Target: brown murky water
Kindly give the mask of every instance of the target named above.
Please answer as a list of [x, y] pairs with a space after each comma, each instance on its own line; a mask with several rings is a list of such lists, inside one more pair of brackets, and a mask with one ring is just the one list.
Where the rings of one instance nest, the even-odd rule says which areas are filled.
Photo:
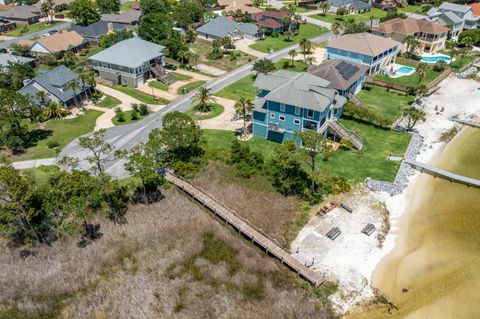
[[[399, 236], [397, 246], [392, 254], [384, 259], [377, 268], [373, 282], [397, 309], [378, 304], [359, 314], [348, 316], [352, 318], [441, 318], [480, 318], [480, 189], [452, 183], [424, 174], [420, 178], [413, 194], [417, 194], [409, 208], [410, 218], [406, 219], [404, 227], [408, 229], [403, 236]], [[449, 144], [435, 165], [458, 174], [480, 179], [480, 130], [471, 128], [464, 131]]]

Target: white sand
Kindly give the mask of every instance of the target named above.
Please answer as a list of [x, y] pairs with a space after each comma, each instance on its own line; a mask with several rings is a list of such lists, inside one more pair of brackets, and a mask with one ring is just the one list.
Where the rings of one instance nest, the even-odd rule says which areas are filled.
[[[325, 219], [316, 218], [309, 223], [299, 234], [291, 246], [294, 251], [299, 247], [299, 255], [307, 261], [315, 260], [314, 269], [327, 274], [328, 278], [339, 282], [339, 291], [331, 298], [338, 313], [345, 313], [354, 306], [374, 296], [371, 281], [372, 275], [378, 264], [395, 247], [398, 234], [403, 230], [400, 225], [412, 195], [415, 182], [420, 173], [416, 172], [410, 179], [407, 189], [402, 193], [393, 197], [386, 194], [376, 193], [369, 191], [361, 195], [354, 195], [352, 199], [356, 206], [354, 213], [350, 216], [345, 217], [346, 212], [342, 210], [335, 210], [328, 214]], [[470, 80], [464, 80], [451, 76], [442, 82], [438, 91], [425, 99], [426, 121], [416, 126], [420, 135], [424, 137], [424, 143], [417, 157], [418, 162], [431, 162], [437, 153], [447, 144], [438, 140], [441, 134], [456, 125], [461, 126], [450, 120], [450, 116], [457, 115], [462, 118], [468, 118], [471, 114], [480, 115], [480, 83]], [[378, 210], [372, 209], [373, 204], [378, 201], [384, 202], [390, 214], [389, 219], [391, 228], [381, 248], [377, 245], [378, 241], [374, 240], [377, 232], [368, 237], [359, 232], [367, 222], [371, 222], [380, 228], [383, 223], [378, 217]], [[329, 229], [331, 224], [342, 228], [342, 234], [333, 242], [324, 236]], [[443, 106], [444, 111], [438, 114], [435, 110], [436, 105], [439, 112]]]

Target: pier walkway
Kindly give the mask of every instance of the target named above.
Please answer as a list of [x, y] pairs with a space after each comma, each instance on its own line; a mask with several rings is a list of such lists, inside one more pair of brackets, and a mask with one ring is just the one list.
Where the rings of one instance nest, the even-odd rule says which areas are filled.
[[437, 177], [437, 176], [448, 180], [452, 182], [460, 183], [469, 186], [480, 187], [480, 180], [475, 179], [456, 174], [447, 171], [442, 169], [437, 168], [433, 166], [410, 159], [405, 159], [404, 162], [421, 171], [421, 172], [425, 172]]
[[324, 281], [324, 276], [310, 269], [305, 265], [276, 243], [254, 227], [232, 210], [224, 206], [198, 188], [178, 177], [172, 174], [168, 173], [164, 176], [168, 181], [187, 193], [204, 206], [228, 224], [232, 226], [241, 234], [242, 234], [264, 249], [269, 254], [279, 259], [284, 264], [315, 286], [321, 285]]

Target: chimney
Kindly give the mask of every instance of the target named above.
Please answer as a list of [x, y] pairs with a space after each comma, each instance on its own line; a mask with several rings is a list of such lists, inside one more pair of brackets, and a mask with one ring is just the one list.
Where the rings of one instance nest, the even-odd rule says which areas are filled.
[[109, 22], [107, 25], [108, 32], [107, 32], [108, 34], [113, 33], [113, 23]]

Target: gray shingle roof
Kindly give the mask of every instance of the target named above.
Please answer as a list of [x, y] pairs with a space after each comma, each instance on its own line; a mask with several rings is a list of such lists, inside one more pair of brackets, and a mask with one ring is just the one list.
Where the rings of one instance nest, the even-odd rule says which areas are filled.
[[[325, 79], [330, 82], [328, 87], [341, 90], [346, 90], [364, 74], [365, 74], [369, 67], [366, 66], [341, 60], [326, 60], [320, 65], [309, 68], [308, 72], [314, 75]], [[341, 74], [339, 69], [336, 66], [340, 64], [340, 63], [347, 64], [358, 69], [351, 77], [347, 79]]]
[[196, 29], [196, 31], [216, 37], [222, 38], [230, 34], [233, 34], [236, 29], [241, 32], [246, 34], [253, 35], [258, 34], [258, 26], [251, 23], [239, 23], [232, 21], [225, 17], [221, 16], [216, 18], [212, 20], [200, 27]]
[[308, 73], [299, 73], [282, 70], [270, 75], [260, 74], [259, 73], [253, 85], [261, 89], [271, 91], [265, 96], [257, 100], [255, 106], [257, 109], [262, 107], [265, 101], [271, 101], [296, 106], [321, 112], [325, 111], [331, 104], [343, 105], [346, 100], [337, 93], [337, 91], [328, 87], [330, 83], [324, 79], [318, 77]]
[[[64, 86], [68, 83], [72, 81], [77, 81], [80, 88], [82, 85], [77, 74], [66, 67], [61, 65], [47, 72], [43, 73], [31, 80], [21, 89], [18, 92], [22, 94], [31, 96], [34, 100], [38, 90], [34, 85], [35, 83], [39, 85], [52, 94], [64, 102], [68, 101], [74, 97], [74, 92], [71, 90], [64, 90]], [[80, 92], [76, 92], [77, 94]]]
[[443, 10], [445, 10], [463, 13], [464, 14], [472, 10], [471, 7], [465, 5], [455, 4], [456, 3], [443, 2], [440, 6], [439, 8]]
[[13, 8], [2, 12], [0, 12], [0, 17], [7, 19], [28, 19], [39, 16], [38, 9], [32, 6], [17, 6]]
[[90, 57], [90, 60], [109, 63], [121, 66], [134, 68], [139, 67], [144, 63], [164, 55], [164, 51], [165, 47], [148, 41], [143, 40], [137, 37], [124, 40]]
[[[108, 23], [110, 22], [100, 20], [87, 26], [83, 26], [77, 25], [73, 26], [70, 30], [75, 31], [84, 37], [89, 38], [94, 38], [96, 39], [108, 33]], [[116, 23], [112, 23], [113, 31], [119, 31], [125, 29], [125, 25], [120, 24]]]
[[29, 63], [35, 60], [36, 59], [31, 58], [13, 55], [7, 53], [3, 53], [1, 54], [0, 55], [0, 66], [8, 66], [8, 63]]
[[109, 22], [113, 22], [127, 24], [134, 24], [138, 23], [141, 17], [141, 12], [138, 10], [130, 9], [130, 10], [123, 12], [119, 14], [102, 14], [101, 19], [101, 20]]

